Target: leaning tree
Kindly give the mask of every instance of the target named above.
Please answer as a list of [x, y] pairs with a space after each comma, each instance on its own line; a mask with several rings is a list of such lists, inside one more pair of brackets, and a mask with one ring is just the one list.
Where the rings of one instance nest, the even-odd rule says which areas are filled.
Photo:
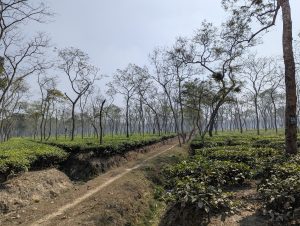
[[208, 22], [203, 22], [201, 28], [199, 29], [191, 40], [186, 40], [182, 39], [182, 46], [176, 51], [178, 52], [177, 57], [187, 64], [192, 64], [204, 70], [202, 75], [210, 75], [218, 88], [212, 104], [212, 110], [207, 124], [203, 132], [202, 139], [207, 132], [212, 136], [213, 129], [217, 118], [218, 112], [221, 107], [228, 99], [228, 97], [231, 93], [240, 91], [241, 83], [237, 76], [241, 70], [241, 63], [240, 65], [241, 58], [245, 53], [248, 47], [255, 45], [252, 42], [244, 45], [238, 42], [240, 39], [245, 37], [244, 29], [239, 26], [234, 19], [230, 19], [223, 24], [222, 29], [218, 29]]

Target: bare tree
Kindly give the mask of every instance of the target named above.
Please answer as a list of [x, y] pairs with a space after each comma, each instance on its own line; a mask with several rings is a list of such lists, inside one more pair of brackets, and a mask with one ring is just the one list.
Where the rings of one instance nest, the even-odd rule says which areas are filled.
[[142, 120], [142, 133], [144, 134], [145, 125], [143, 111], [143, 105], [147, 106], [153, 113], [155, 116], [155, 120], [157, 128], [158, 134], [160, 137], [161, 133], [161, 129], [160, 116], [158, 104], [159, 100], [158, 99], [159, 96], [157, 87], [152, 83], [151, 77], [148, 71], [149, 70], [143, 70], [143, 72], [139, 73], [138, 79], [139, 81], [139, 85], [137, 90], [138, 92], [139, 109], [140, 115], [140, 120]]
[[170, 65], [170, 61], [168, 59], [167, 51], [162, 49], [157, 49], [153, 51], [152, 55], [150, 55], [150, 58], [151, 62], [154, 67], [154, 74], [152, 77], [161, 87], [162, 88], [167, 100], [168, 104], [173, 116], [175, 128], [175, 132], [177, 133], [179, 144], [181, 147], [182, 142], [180, 138], [181, 137], [179, 129], [178, 115], [176, 111], [176, 108], [174, 100], [173, 102], [174, 92], [174, 81], [176, 81], [176, 75], [173, 70], [173, 65]]
[[184, 60], [182, 60], [181, 56], [181, 52], [183, 48], [184, 48], [186, 44], [184, 39], [180, 38], [178, 38], [175, 44], [172, 48], [172, 49], [167, 52], [168, 61], [171, 68], [172, 73], [174, 73], [176, 79], [176, 83], [175, 87], [177, 90], [177, 94], [176, 101], [177, 101], [179, 105], [180, 119], [180, 133], [182, 140], [183, 143], [185, 143], [186, 139], [185, 122], [183, 101], [182, 92], [184, 82], [189, 79], [199, 71], [196, 71], [192, 64], [186, 64]]
[[34, 21], [42, 23], [46, 21], [48, 17], [52, 15], [49, 9], [44, 2], [40, 1], [24, 0], [1, 0], [0, 3], [0, 41], [8, 33], [16, 29], [21, 25], [23, 25], [31, 21]]
[[282, 88], [283, 88], [283, 84], [282, 84], [284, 76], [283, 77], [283, 72], [280, 67], [278, 68], [277, 68], [275, 76], [272, 76], [272, 78], [270, 82], [269, 94], [270, 96], [273, 108], [274, 116], [274, 125], [276, 133], [276, 134], [278, 133], [278, 129], [277, 116], [278, 116], [277, 111], [277, 102], [281, 97], [279, 90]]
[[130, 110], [130, 102], [133, 97], [137, 92], [137, 89], [139, 85], [139, 81], [137, 79], [137, 75], [143, 71], [143, 69], [133, 64], [129, 64], [124, 70], [118, 69], [116, 73], [114, 74], [113, 78], [113, 82], [109, 83], [108, 85], [110, 89], [110, 92], [123, 95], [125, 99], [126, 107], [125, 112], [126, 110], [126, 137], [129, 137], [129, 127], [130, 122], [129, 118]]
[[104, 111], [104, 107], [106, 100], [106, 99], [102, 100], [103, 101], [98, 100], [101, 102], [99, 110], [99, 121], [100, 135], [100, 139], [99, 141], [102, 146], [103, 143], [103, 135], [104, 137], [103, 128], [103, 119]]
[[40, 109], [40, 114], [41, 118], [40, 125], [40, 139], [41, 141], [46, 138], [45, 129], [46, 131], [46, 122], [45, 117], [47, 113], [47, 116], [49, 111], [50, 105], [50, 93], [48, 93], [48, 90], [50, 90], [54, 89], [56, 85], [55, 82], [55, 78], [46, 76], [42, 77], [39, 73], [38, 77], [38, 81], [39, 89], [41, 94]]
[[98, 79], [98, 69], [90, 64], [89, 63], [89, 58], [87, 54], [76, 48], [71, 47], [60, 50], [58, 54], [60, 59], [60, 63], [58, 67], [66, 74], [71, 86], [74, 96], [73, 98], [70, 94], [65, 93], [66, 97], [70, 101], [72, 108], [72, 123], [71, 136], [71, 140], [74, 140], [75, 126], [75, 109], [77, 103], [80, 99], [91, 87], [96, 79]]
[[28, 90], [28, 88], [26, 84], [25, 84], [23, 80], [17, 82], [13, 82], [10, 88], [6, 93], [0, 106], [0, 141], [5, 141], [9, 139], [16, 118], [15, 116], [19, 114], [21, 112], [20, 111], [24, 110], [24, 97]]
[[84, 137], [84, 126], [85, 122], [84, 117], [87, 110], [86, 109], [88, 102], [89, 95], [90, 96], [93, 92], [93, 87], [90, 88], [92, 89], [90, 89], [81, 96], [79, 100], [80, 113], [81, 129], [81, 136], [82, 140]]
[[267, 89], [270, 82], [272, 78], [271, 76], [275, 73], [275, 69], [274, 63], [273, 65], [274, 60], [270, 58], [258, 58], [257, 59], [255, 55], [250, 55], [246, 60], [244, 65], [243, 74], [246, 81], [249, 85], [250, 86], [246, 85], [245, 88], [250, 92], [252, 97], [253, 97], [253, 101], [255, 109], [256, 121], [256, 127], [257, 133], [259, 136], [260, 132], [259, 108], [258, 103], [259, 97], [263, 91], [264, 92]]
[[6, 95], [10, 90], [11, 86], [16, 83], [22, 82], [26, 77], [45, 68], [46, 64], [45, 60], [43, 58], [44, 50], [48, 45], [48, 40], [45, 35], [40, 34], [28, 41], [22, 35], [22, 31], [20, 27], [32, 21], [43, 23], [51, 14], [44, 3], [25, 0], [20, 0], [16, 1], [12, 0], [2, 0], [0, 3], [0, 50], [1, 66], [0, 81], [1, 85], [0, 98], [0, 104], [3, 102]]

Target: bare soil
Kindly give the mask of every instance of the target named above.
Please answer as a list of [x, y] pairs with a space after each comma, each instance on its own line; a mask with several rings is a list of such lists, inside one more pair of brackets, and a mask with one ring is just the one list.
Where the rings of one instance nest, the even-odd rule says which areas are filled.
[[[114, 168], [119, 167], [125, 164], [126, 162], [134, 160], [141, 154], [143, 154], [164, 145], [168, 141], [162, 141], [151, 145], [147, 146], [133, 150], [124, 154], [118, 154], [108, 157], [94, 156], [93, 152], [87, 152], [79, 153], [72, 155], [62, 164], [60, 168], [63, 172], [67, 174], [70, 179], [77, 181], [83, 181], [85, 182], [96, 177], [97, 176], [106, 172]], [[170, 141], [176, 140], [178, 138], [174, 138]]]
[[203, 216], [191, 209], [181, 213], [179, 208], [173, 206], [167, 208], [163, 202], [157, 201], [154, 197], [156, 186], [162, 184], [161, 169], [168, 163], [174, 164], [184, 158], [187, 154], [187, 149], [176, 147], [177, 141], [173, 140], [168, 143], [154, 146], [147, 152], [133, 153], [123, 166], [115, 167], [107, 172], [87, 182], [78, 182], [74, 184], [63, 173], [53, 169], [36, 172], [30, 172], [9, 181], [1, 187], [0, 194], [1, 209], [9, 209], [4, 213], [0, 214], [0, 225], [33, 225], [58, 225], [69, 226], [84, 225], [117, 226], [195, 226], [203, 225], [210, 226], [264, 226], [271, 225], [265, 217], [259, 212], [261, 205], [254, 180], [244, 187], [228, 189], [234, 193], [233, 199], [241, 202], [241, 209], [234, 214], [225, 218], [219, 215], [211, 217], [210, 222], [203, 222]]
[[[91, 225], [139, 225], [142, 218], [149, 213], [151, 199], [153, 201], [154, 186], [153, 182], [147, 178], [146, 172], [149, 167], [144, 168], [148, 161], [156, 161], [160, 159], [161, 155], [166, 155], [172, 158], [174, 151], [172, 148], [178, 143], [174, 140], [164, 145], [153, 146], [152, 150], [147, 153], [139, 153], [133, 160], [128, 162], [124, 165], [114, 169], [91, 180], [86, 183], [78, 183], [71, 187], [61, 195], [54, 196], [52, 199], [42, 199], [37, 202], [28, 203], [28, 205], [18, 208], [7, 214], [2, 214], [0, 221], [0, 225]], [[39, 186], [37, 182], [34, 186]], [[162, 165], [164, 162], [159, 161]]]
[[251, 181], [246, 187], [242, 187], [236, 190], [234, 194], [234, 200], [241, 202], [241, 206], [240, 210], [236, 213], [225, 218], [218, 216], [213, 217], [208, 225], [211, 226], [264, 226], [271, 225], [268, 220], [268, 218], [263, 216], [260, 211], [261, 207], [261, 204], [259, 196], [257, 192], [256, 187], [255, 181]]
[[65, 174], [61, 172], [56, 169], [50, 169], [46, 170], [33, 172], [27, 172], [19, 176], [20, 177], [13, 178], [5, 183], [0, 185], [0, 214], [18, 210], [33, 203], [37, 203], [43, 200], [50, 200], [60, 195], [73, 186], [72, 182], [69, 179]]

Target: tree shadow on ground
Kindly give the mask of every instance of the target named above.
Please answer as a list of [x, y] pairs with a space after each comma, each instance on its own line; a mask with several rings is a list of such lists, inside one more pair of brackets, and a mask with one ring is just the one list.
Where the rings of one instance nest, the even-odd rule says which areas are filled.
[[159, 224], [159, 226], [204, 226], [208, 225], [207, 215], [205, 216], [196, 209], [196, 207], [186, 207], [182, 208], [179, 204], [175, 204], [171, 206], [170, 206], [167, 211], [166, 211]]
[[244, 217], [238, 222], [240, 226], [272, 226], [276, 226], [272, 224], [271, 224], [268, 219], [267, 217], [263, 216], [258, 212], [255, 212], [254, 214], [247, 216]]

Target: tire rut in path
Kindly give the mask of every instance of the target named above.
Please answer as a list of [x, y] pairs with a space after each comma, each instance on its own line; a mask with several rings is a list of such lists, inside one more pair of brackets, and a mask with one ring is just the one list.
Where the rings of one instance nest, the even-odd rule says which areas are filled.
[[29, 225], [33, 226], [48, 225], [46, 224], [51, 222], [49, 221], [61, 215], [68, 210], [76, 206], [94, 195], [115, 181], [121, 178], [132, 171], [141, 167], [146, 162], [157, 157], [162, 154], [172, 149], [178, 145], [179, 144], [175, 144], [170, 147], [151, 156], [145, 159], [140, 163], [130, 168], [126, 168], [126, 171], [119, 174], [113, 177], [106, 181], [102, 184], [89, 191], [82, 196], [77, 198], [71, 202], [61, 207], [56, 211], [52, 213], [48, 214], [31, 224]]

